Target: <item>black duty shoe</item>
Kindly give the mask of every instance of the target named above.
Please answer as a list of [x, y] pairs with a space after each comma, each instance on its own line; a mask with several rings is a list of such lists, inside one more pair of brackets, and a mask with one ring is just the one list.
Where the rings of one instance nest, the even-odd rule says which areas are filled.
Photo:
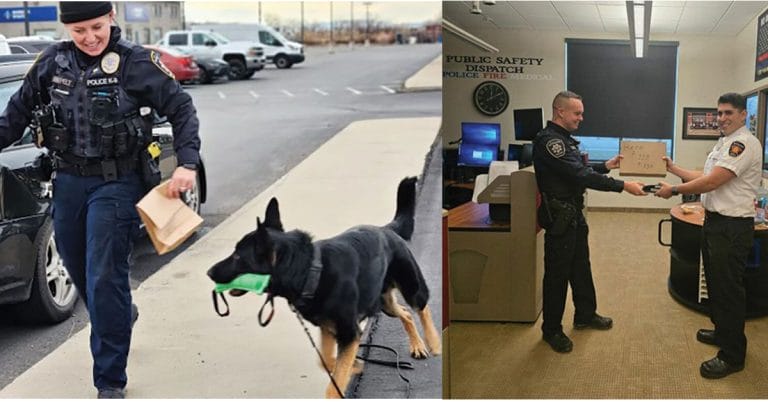
[[612, 328], [612, 319], [610, 318], [601, 316], [595, 313], [591, 320], [587, 322], [579, 323], [581, 322], [574, 322], [574, 328], [580, 330], [589, 328], [593, 329], [606, 330]]
[[699, 329], [696, 334], [696, 338], [699, 342], [711, 345], [717, 346], [715, 335], [715, 331], [707, 329]]
[[131, 306], [131, 329], [137, 320], [139, 315], [139, 314], [137, 305], [132, 303]]
[[98, 390], [97, 399], [125, 399], [125, 390], [122, 388], [103, 388]]
[[543, 339], [551, 346], [554, 351], [561, 353], [567, 353], [572, 351], [573, 345], [572, 341], [562, 332], [560, 332], [550, 335], [544, 334]]
[[736, 365], [725, 362], [718, 357], [716, 357], [702, 363], [700, 367], [700, 373], [702, 377], [710, 379], [717, 379], [725, 377], [733, 373], [741, 371], [744, 369], [744, 364]]

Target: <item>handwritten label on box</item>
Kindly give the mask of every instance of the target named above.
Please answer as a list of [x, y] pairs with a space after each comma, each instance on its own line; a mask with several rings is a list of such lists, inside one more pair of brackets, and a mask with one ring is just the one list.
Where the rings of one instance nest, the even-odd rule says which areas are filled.
[[622, 141], [620, 147], [620, 152], [624, 157], [620, 163], [620, 176], [653, 176], [662, 177], [666, 176], [666, 165], [662, 158], [666, 153], [666, 145], [661, 142], [627, 141]]

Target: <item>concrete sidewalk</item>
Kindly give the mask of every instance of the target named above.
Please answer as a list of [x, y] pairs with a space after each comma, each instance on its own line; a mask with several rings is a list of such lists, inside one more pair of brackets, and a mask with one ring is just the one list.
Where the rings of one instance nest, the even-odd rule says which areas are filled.
[[412, 76], [405, 81], [402, 91], [405, 92], [421, 91], [442, 90], [442, 53], [428, 64]]
[[[292, 170], [148, 279], [134, 293], [134, 302], [140, 306], [141, 315], [134, 329], [128, 368], [128, 398], [322, 398], [329, 378], [318, 366], [318, 358], [298, 320], [283, 299], [276, 300], [275, 317], [267, 328], [258, 326], [256, 315], [266, 296], [249, 295], [230, 299], [231, 316], [219, 318], [213, 310], [211, 295], [213, 284], [205, 274], [208, 268], [231, 253], [236, 242], [246, 233], [255, 229], [257, 217], [262, 217], [268, 200], [274, 196], [280, 200], [281, 216], [286, 230], [297, 228], [308, 231], [317, 239], [333, 236], [354, 225], [366, 223], [380, 225], [389, 222], [394, 214], [397, 185], [402, 177], [422, 174], [426, 155], [435, 141], [441, 118], [434, 117], [361, 121], [349, 125]], [[95, 398], [91, 375], [92, 362], [88, 346], [90, 329], [85, 328], [0, 391], [0, 398]], [[417, 78], [412, 88], [430, 81], [425, 78]], [[312, 327], [313, 336], [318, 343], [318, 331]], [[439, 310], [432, 313], [435, 319], [440, 320]]]

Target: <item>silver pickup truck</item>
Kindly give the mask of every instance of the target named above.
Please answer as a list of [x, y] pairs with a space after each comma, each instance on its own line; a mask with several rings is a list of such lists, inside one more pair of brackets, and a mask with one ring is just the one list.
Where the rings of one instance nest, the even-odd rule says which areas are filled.
[[225, 60], [230, 66], [229, 78], [233, 80], [243, 80], [252, 77], [254, 73], [264, 68], [266, 61], [263, 48], [258, 43], [243, 41], [231, 41], [216, 32], [196, 31], [190, 30], [188, 31], [170, 31], [165, 34], [162, 40], [156, 44], [160, 45], [174, 47], [182, 50], [200, 59], [219, 58]]

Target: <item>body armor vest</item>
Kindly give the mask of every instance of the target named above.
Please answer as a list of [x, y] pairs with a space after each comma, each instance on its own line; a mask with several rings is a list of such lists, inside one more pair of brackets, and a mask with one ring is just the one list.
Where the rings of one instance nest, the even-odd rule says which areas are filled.
[[52, 105], [55, 111], [57, 121], [63, 123], [69, 135], [68, 152], [79, 157], [101, 158], [112, 153], [111, 149], [105, 153], [102, 140], [103, 128], [137, 116], [140, 106], [137, 99], [127, 93], [122, 86], [124, 64], [132, 51], [130, 42], [120, 39], [116, 44], [107, 49], [101, 57], [97, 58], [88, 66], [80, 67], [77, 60], [76, 50], [73, 43], [60, 46], [55, 57], [56, 69], [49, 92]]

